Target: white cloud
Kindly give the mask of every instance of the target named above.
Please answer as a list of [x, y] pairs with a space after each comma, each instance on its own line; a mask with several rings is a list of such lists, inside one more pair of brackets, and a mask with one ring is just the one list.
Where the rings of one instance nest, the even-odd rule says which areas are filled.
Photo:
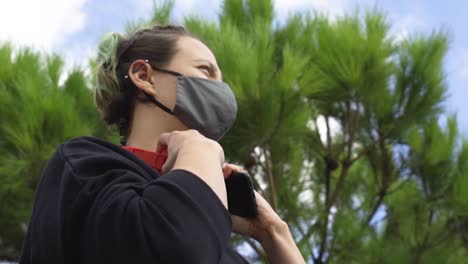
[[391, 17], [391, 21], [393, 25], [391, 32], [391, 34], [395, 37], [395, 41], [397, 42], [401, 42], [402, 41], [410, 36], [411, 32], [420, 32], [424, 27], [423, 19], [415, 15], [408, 15], [403, 17], [395, 16]]
[[463, 93], [464, 96], [466, 92], [465, 92], [464, 88], [461, 88], [462, 84], [468, 80], [468, 47], [457, 47], [453, 48], [449, 48], [446, 60], [446, 69], [448, 76], [448, 80], [454, 83], [452, 93], [452, 97], [459, 93]]
[[[183, 18], [187, 15], [194, 15], [201, 16], [207, 19], [215, 19], [220, 11], [221, 4], [222, 0], [206, 0], [202, 1], [196, 0], [175, 0], [175, 3], [172, 15], [175, 19], [177, 23], [182, 22]], [[157, 4], [160, 5], [162, 1], [156, 1]], [[151, 5], [151, 9], [153, 6], [151, 0]]]
[[295, 1], [287, 0], [275, 0], [274, 2], [276, 14], [282, 19], [286, 18], [288, 14], [292, 12], [303, 11], [310, 11], [314, 10], [317, 11], [322, 12], [328, 15], [332, 18], [336, 16], [344, 13], [346, 9], [350, 6], [351, 2], [350, 0], [293, 0]]
[[[276, 14], [280, 16], [280, 20], [286, 18], [289, 12], [311, 10], [320, 11], [334, 16], [338, 14], [342, 14], [345, 9], [350, 6], [351, 0], [278, 0], [274, 0], [273, 4]], [[207, 0], [203, 1], [191, 0], [176, 0], [175, 5], [175, 11], [174, 13], [177, 19], [179, 19], [188, 14], [195, 14], [204, 16], [206, 18], [215, 18], [220, 9], [222, 2], [221, 0]]]
[[[433, 17], [428, 17], [427, 7], [423, 2], [415, 1], [406, 5], [405, 11], [401, 12], [394, 11], [387, 13], [389, 21], [391, 25], [391, 29], [390, 33], [394, 36], [397, 43], [402, 41], [407, 38], [414, 33], [420, 34], [421, 33], [431, 33], [427, 31], [433, 29], [431, 23], [427, 22], [432, 21]], [[385, 12], [387, 9], [381, 9]]]
[[83, 7], [87, 0], [15, 0], [13, 1], [3, 1], [0, 10], [0, 41], [10, 41], [15, 44], [31, 46], [43, 50], [50, 51], [62, 44], [67, 36], [84, 28], [85, 22], [85, 15], [83, 11]]

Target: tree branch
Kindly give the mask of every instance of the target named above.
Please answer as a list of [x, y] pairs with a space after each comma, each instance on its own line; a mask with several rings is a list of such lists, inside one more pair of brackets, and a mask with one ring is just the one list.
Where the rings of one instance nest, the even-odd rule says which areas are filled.
[[319, 254], [317, 257], [315, 262], [321, 262], [324, 254], [328, 232], [328, 220], [331, 206], [330, 205], [330, 191], [331, 173], [334, 168], [331, 168], [331, 163], [329, 162], [333, 159], [331, 151], [331, 147], [332, 143], [331, 140], [331, 136], [328, 116], [325, 116], [325, 120], [327, 131], [327, 145], [326, 150], [327, 152], [325, 157], [326, 159], [326, 165], [324, 175], [325, 173], [325, 209], [323, 223], [321, 224], [320, 235], [320, 239]]
[[317, 229], [318, 223], [317, 225], [318, 221], [317, 223], [311, 226], [304, 235], [299, 242], [299, 244], [305, 243], [305, 242], [309, 240], [315, 229]]
[[409, 179], [406, 179], [402, 181], [398, 184], [399, 185], [394, 187], [394, 188], [388, 190], [387, 195], [389, 195], [395, 192], [399, 189], [403, 187], [404, 185], [410, 181], [412, 180], [408, 178]]
[[352, 111], [349, 100], [346, 104], [346, 109], [350, 116], [349, 119], [350, 119], [348, 127], [349, 138], [347, 144], [346, 156], [342, 162], [342, 168], [341, 173], [338, 179], [338, 181], [332, 194], [331, 195], [327, 209], [328, 211], [332, 207], [336, 200], [339, 192], [342, 188], [349, 169], [352, 164], [351, 156], [352, 154], [352, 147], [354, 142], [355, 136], [355, 132], [357, 128], [357, 125], [359, 121], [359, 116], [357, 113], [357, 117], [353, 118]]
[[251, 177], [253, 186], [256, 191], [263, 196], [264, 194], [264, 190], [261, 188], [259, 183], [255, 176], [256, 176], [254, 169], [255, 166], [251, 166], [247, 168], [246, 169], [248, 173]]
[[[330, 188], [331, 174], [332, 168], [326, 167], [325, 176], [325, 182], [326, 180], [325, 189], [326, 194], [325, 197], [325, 206], [324, 223], [321, 230], [321, 242], [319, 252], [318, 261], [322, 262], [323, 255], [325, 251], [326, 243], [328, 235], [328, 223], [329, 219], [330, 211], [333, 205], [336, 201], [338, 194], [341, 190], [344, 184], [344, 181], [348, 173], [348, 171], [352, 163], [351, 162], [352, 148], [354, 141], [355, 136], [355, 132], [358, 126], [357, 124], [359, 121], [359, 114], [357, 117], [353, 117], [349, 100], [346, 103], [347, 112], [349, 113], [348, 131], [349, 135], [348, 142], [344, 145], [347, 147], [346, 151], [346, 155], [342, 163], [342, 169], [336, 185], [334, 190], [330, 195]], [[325, 119], [327, 128], [327, 148], [328, 152], [327, 155], [331, 155], [331, 136], [328, 115]]]
[[[307, 233], [305, 233], [297, 219], [298, 218], [294, 218], [294, 220], [301, 235], [302, 236], [300, 241], [298, 244], [298, 245], [302, 246], [304, 242], [308, 241], [308, 236], [309, 238], [311, 234], [308, 235], [309, 232], [312, 228], [309, 229]], [[312, 248], [310, 244], [308, 243], [307, 242], [307, 247], [309, 251], [310, 255], [314, 260], [315, 258], [315, 256]]]
[[277, 195], [275, 183], [275, 180], [273, 176], [271, 158], [271, 153], [269, 153], [269, 145], [265, 144], [263, 148], [263, 153], [265, 157], [266, 166], [266, 170], [265, 173], [267, 174], [268, 186], [268, 187], [270, 191], [271, 203], [272, 207], [275, 211], [278, 207]]
[[371, 212], [367, 217], [365, 222], [364, 223], [364, 227], [367, 227], [370, 223], [374, 216], [377, 212], [387, 193], [388, 187], [388, 183], [390, 176], [391, 172], [390, 171], [389, 159], [386, 150], [384, 142], [384, 138], [380, 137], [378, 142], [380, 143], [378, 145], [381, 152], [382, 162], [381, 168], [382, 170], [382, 178], [381, 183], [380, 190], [378, 194], [378, 199]]
[[378, 199], [371, 212], [367, 217], [365, 222], [364, 223], [364, 227], [367, 227], [374, 216], [378, 210], [378, 209], [383, 201], [386, 194], [385, 190], [381, 190], [379, 193]]
[[335, 188], [331, 195], [328, 206], [327, 205], [327, 210], [331, 210], [330, 209], [336, 201], [338, 194], [341, 190], [343, 186], [345, 178], [346, 178], [349, 168], [349, 164], [343, 161], [342, 170]]

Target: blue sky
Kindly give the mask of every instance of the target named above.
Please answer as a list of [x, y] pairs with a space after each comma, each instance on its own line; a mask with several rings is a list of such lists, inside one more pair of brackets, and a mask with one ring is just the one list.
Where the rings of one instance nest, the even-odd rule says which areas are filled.
[[[1, 3], [0, 8], [0, 41], [9, 40], [18, 44], [31, 46], [50, 52], [57, 52], [65, 55], [69, 67], [74, 64], [85, 64], [89, 56], [94, 54], [97, 43], [102, 34], [110, 31], [123, 32], [125, 23], [128, 21], [150, 16], [154, 0], [141, 0], [137, 1], [125, 0], [116, 1], [107, 0], [16, 0]], [[464, 135], [468, 137], [468, 32], [465, 28], [468, 23], [467, 13], [468, 5], [468, 0], [406, 0], [275, 0], [275, 9], [280, 19], [284, 19], [291, 11], [318, 10], [329, 13], [332, 17], [353, 10], [356, 6], [365, 7], [377, 6], [387, 13], [389, 19], [393, 26], [393, 33], [402, 38], [414, 32], [430, 33], [434, 29], [444, 29], [450, 32], [450, 49], [445, 62], [445, 69], [450, 96], [446, 104], [447, 111], [457, 114], [460, 128]], [[214, 20], [220, 8], [221, 0], [176, 0], [174, 15], [179, 20], [186, 14], [196, 14], [203, 17]]]

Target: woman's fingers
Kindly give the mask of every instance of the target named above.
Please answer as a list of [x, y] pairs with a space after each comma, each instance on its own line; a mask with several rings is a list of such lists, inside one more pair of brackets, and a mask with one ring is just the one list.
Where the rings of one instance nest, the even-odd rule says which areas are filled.
[[232, 168], [228, 166], [227, 165], [229, 164], [225, 163], [223, 165], [223, 171], [224, 179], [227, 179], [232, 172]]
[[231, 217], [232, 222], [233, 232], [238, 234], [251, 237], [254, 233], [254, 228], [252, 223], [248, 220], [244, 218], [234, 215], [230, 215]]
[[231, 171], [238, 172], [246, 172], [244, 168], [241, 166], [233, 164], [225, 163], [227, 167], [231, 168], [233, 170]]
[[223, 171], [224, 177], [225, 179], [229, 178], [230, 175], [234, 172], [246, 172], [245, 170], [242, 166], [226, 163], [224, 163], [223, 166]]
[[156, 149], [157, 154], [158, 153], [162, 151], [163, 149], [167, 147], [169, 139], [170, 133], [164, 133], [160, 134]]
[[221, 165], [224, 161], [224, 153], [221, 146], [216, 142], [205, 137], [195, 130], [191, 129], [192, 130], [186, 130], [180, 131], [176, 130], [171, 132], [165, 133], [160, 134], [156, 147], [156, 152], [160, 153], [167, 149], [167, 159], [163, 166], [162, 170], [163, 174], [171, 170], [178, 159], [180, 150], [183, 149], [190, 149], [189, 153], [198, 153], [196, 152], [205, 153], [210, 153], [210, 155], [214, 155], [218, 152], [221, 160], [220, 161]]
[[174, 145], [177, 145], [177, 147], [183, 144], [184, 141], [190, 138], [201, 137], [205, 138], [196, 130], [190, 129], [191, 130], [186, 130], [180, 131], [176, 130], [171, 132], [165, 133], [160, 134], [158, 142], [156, 149], [156, 152], [160, 152], [160, 151], [173, 143], [170, 142], [174, 142]]

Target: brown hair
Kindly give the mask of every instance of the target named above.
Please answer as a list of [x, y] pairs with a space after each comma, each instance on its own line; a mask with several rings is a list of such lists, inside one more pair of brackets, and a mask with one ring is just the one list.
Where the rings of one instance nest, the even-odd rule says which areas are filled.
[[99, 45], [97, 63], [97, 86], [94, 92], [94, 99], [97, 106], [105, 123], [109, 125], [118, 125], [120, 130], [121, 144], [125, 145], [129, 127], [131, 123], [131, 118], [136, 100], [143, 102], [148, 102], [147, 96], [142, 96], [142, 92], [128, 79], [125, 78], [128, 72], [130, 66], [135, 60], [142, 59], [148, 59], [153, 67], [164, 67], [169, 63], [177, 51], [177, 40], [184, 35], [194, 37], [182, 27], [169, 25], [163, 26], [159, 25], [152, 28], [143, 29], [138, 31], [130, 37], [126, 38], [117, 33], [111, 33], [104, 36]]

